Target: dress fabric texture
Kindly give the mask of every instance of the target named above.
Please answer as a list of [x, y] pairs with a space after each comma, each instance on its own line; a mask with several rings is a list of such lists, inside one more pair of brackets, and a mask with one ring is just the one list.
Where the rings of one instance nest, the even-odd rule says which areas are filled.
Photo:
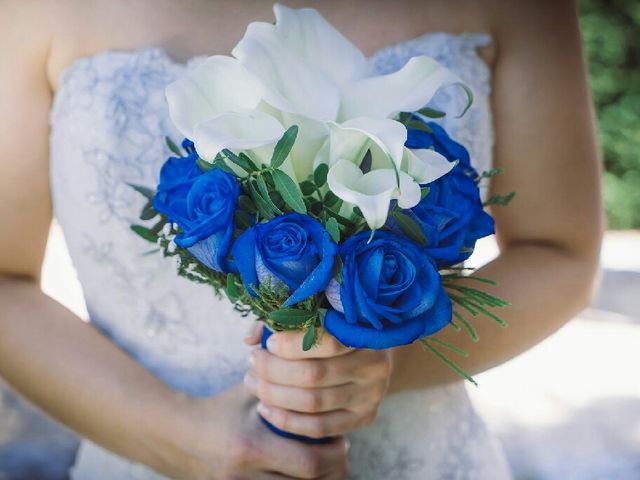
[[[160, 168], [169, 153], [164, 142], [165, 135], [181, 140], [168, 115], [163, 88], [203, 59], [198, 57], [185, 64], [175, 62], [160, 47], [132, 51], [109, 51], [76, 60], [62, 75], [51, 114], [51, 183], [55, 215], [62, 228], [83, 289], [92, 324], [160, 379], [176, 389], [198, 396], [212, 395], [240, 382], [247, 368], [249, 348], [241, 341], [253, 319], [240, 317], [227, 300], [216, 298], [211, 289], [177, 277], [174, 264], [159, 254], [144, 254], [154, 247], [131, 232], [129, 225], [136, 222], [145, 200], [127, 184], [156, 186]], [[375, 424], [350, 435], [352, 480], [389, 479], [510, 479], [503, 453], [471, 405], [462, 381], [449, 385], [394, 395], [385, 400]], [[490, 71], [475, 50], [491, 41], [486, 35], [431, 33], [407, 42], [384, 48], [368, 59], [371, 71], [379, 74], [395, 72], [413, 56], [425, 54], [446, 65], [470, 85], [475, 95], [474, 105], [463, 118], [455, 118], [465, 107], [465, 96], [456, 86], [443, 89], [430, 104], [449, 113], [441, 122], [452, 136], [467, 147], [478, 171], [491, 167], [492, 133], [489, 105]], [[141, 465], [133, 464], [88, 441], [83, 441], [70, 476], [76, 480], [126, 479], [139, 480], [164, 478]], [[425, 352], [424, 363], [415, 368], [426, 368], [437, 360]]]

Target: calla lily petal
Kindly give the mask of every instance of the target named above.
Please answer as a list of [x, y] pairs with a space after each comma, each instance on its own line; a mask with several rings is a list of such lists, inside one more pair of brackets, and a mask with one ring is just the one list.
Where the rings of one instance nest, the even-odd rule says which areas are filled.
[[400, 172], [400, 182], [399, 195], [397, 196], [398, 206], [403, 209], [408, 209], [417, 205], [421, 199], [421, 192], [420, 185], [410, 176], [404, 172]]
[[363, 53], [319, 14], [317, 10], [309, 8], [297, 9], [292, 9], [280, 4], [275, 4], [274, 9], [276, 20], [276, 27], [287, 45], [308, 62], [318, 66], [340, 86], [352, 80], [358, 79], [363, 77], [367, 69], [366, 58]]
[[198, 125], [195, 130], [194, 141], [197, 152], [203, 159], [211, 161], [221, 150], [226, 148], [235, 151], [248, 150], [275, 143], [280, 139], [285, 130], [278, 120], [267, 114], [256, 110], [239, 112], [228, 112], [215, 117]]
[[340, 98], [338, 87], [323, 71], [308, 62], [291, 50], [274, 25], [261, 22], [254, 22], [249, 25], [244, 36], [231, 53], [253, 74], [260, 80], [264, 89], [263, 97], [266, 102], [278, 109], [320, 120], [335, 120], [338, 111]]
[[388, 215], [389, 205], [392, 198], [397, 189], [396, 175], [394, 169], [379, 169], [365, 174], [354, 164], [345, 160], [340, 160], [329, 169], [327, 180], [329, 188], [334, 194], [343, 200], [358, 206], [371, 229], [377, 229], [383, 226]]
[[438, 90], [443, 86], [462, 82], [447, 69], [431, 58], [424, 56], [418, 56], [410, 59], [404, 67], [398, 71], [390, 74], [372, 77], [353, 82], [343, 88], [341, 99], [341, 106], [338, 120], [363, 116], [377, 118], [388, 118], [401, 111], [412, 112], [424, 107]]
[[402, 170], [412, 177], [417, 183], [422, 184], [430, 183], [448, 173], [455, 166], [456, 162], [449, 162], [444, 156], [432, 149], [411, 149], [405, 148], [402, 163]]
[[360, 117], [345, 121], [341, 125], [334, 122], [329, 122], [330, 139], [329, 165], [334, 164], [337, 160], [344, 159], [359, 164], [371, 142], [377, 145], [390, 160], [390, 164], [384, 166], [400, 168], [404, 151], [404, 144], [407, 138], [406, 128], [400, 123], [394, 120], [383, 118], [370, 118]]
[[232, 110], [252, 109], [259, 103], [262, 96], [262, 88], [259, 82], [235, 59], [225, 56], [213, 56], [174, 82], [168, 85], [165, 92], [171, 119], [182, 135], [190, 139], [194, 138], [194, 130], [197, 125], [224, 112]]

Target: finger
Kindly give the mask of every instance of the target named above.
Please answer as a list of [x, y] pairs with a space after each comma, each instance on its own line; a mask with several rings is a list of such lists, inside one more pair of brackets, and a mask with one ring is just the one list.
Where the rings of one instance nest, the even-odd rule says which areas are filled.
[[251, 326], [247, 335], [244, 339], [244, 343], [248, 345], [256, 345], [260, 343], [264, 326], [262, 323], [254, 322]]
[[276, 332], [267, 341], [267, 349], [272, 353], [282, 358], [295, 360], [296, 359], [325, 358], [338, 356], [347, 354], [355, 350], [341, 344], [331, 335], [324, 332], [320, 332], [320, 339], [314, 347], [305, 352], [302, 347], [303, 342], [304, 332]]
[[345, 434], [369, 424], [372, 422], [376, 414], [375, 409], [366, 415], [357, 415], [347, 410], [340, 410], [326, 413], [312, 414], [295, 412], [270, 406], [260, 402], [256, 407], [259, 414], [261, 415], [273, 425], [284, 431], [313, 438], [319, 438], [336, 436]]
[[294, 480], [297, 478], [292, 476], [284, 475], [274, 472], [261, 472], [259, 473], [254, 473], [251, 478], [257, 480]]
[[302, 479], [315, 479], [338, 472], [346, 472], [347, 464], [347, 451], [348, 447], [344, 437], [337, 437], [327, 444], [317, 445], [310, 445], [277, 436], [263, 425], [263, 434], [269, 438], [262, 443], [270, 447], [265, 453], [265, 465], [267, 469], [279, 474]]
[[366, 384], [375, 379], [388, 376], [389, 366], [385, 356], [376, 351], [368, 350], [357, 350], [349, 354], [336, 357], [321, 359], [287, 360], [281, 358], [261, 349], [254, 349], [251, 353], [250, 362], [252, 366], [250, 370], [255, 377], [275, 384], [299, 387], [325, 387], [338, 386], [350, 383], [359, 383]]
[[271, 406], [303, 413], [320, 413], [344, 409], [355, 409], [360, 410], [367, 406], [371, 406], [380, 402], [386, 390], [385, 382], [379, 382], [379, 386], [373, 385], [367, 389], [358, 384], [352, 383], [335, 387], [317, 388], [301, 388], [274, 384], [257, 378], [250, 373], [245, 374], [244, 383], [248, 391], [262, 402]]

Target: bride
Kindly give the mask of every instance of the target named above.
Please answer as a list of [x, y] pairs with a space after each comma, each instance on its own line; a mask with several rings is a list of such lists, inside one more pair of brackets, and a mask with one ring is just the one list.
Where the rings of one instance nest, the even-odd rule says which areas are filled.
[[[510, 474], [499, 448], [476, 415], [458, 377], [415, 345], [382, 352], [346, 351], [329, 339], [303, 356], [293, 334], [277, 334], [267, 352], [255, 347], [260, 332], [245, 333], [252, 324], [209, 290], [176, 277], [174, 267], [158, 255], [142, 255], [149, 248], [129, 230], [143, 201], [127, 184], [154, 185], [165, 156], [164, 135], [177, 136], [167, 112], [163, 89], [208, 55], [229, 53], [251, 21], [273, 22], [270, 1], [66, 0], [2, 0], [0, 20], [0, 152], [0, 375], [49, 414], [84, 436], [71, 476], [75, 479], [230, 478], [399, 479], [507, 479]], [[457, 73], [474, 91], [476, 102], [461, 120], [449, 115], [442, 120], [447, 131], [467, 148], [478, 171], [494, 166], [505, 169], [491, 184], [491, 191], [518, 191], [512, 206], [494, 211], [501, 254], [480, 272], [500, 283], [492, 292], [514, 304], [503, 313], [510, 328], [500, 331], [486, 321], [476, 324], [482, 342], [472, 344], [448, 330], [439, 335], [471, 352], [461, 366], [474, 374], [504, 362], [551, 334], [589, 303], [596, 269], [601, 231], [599, 168], [592, 110], [573, 2], [427, 1], [289, 1], [290, 8], [314, 7], [367, 55], [370, 69], [379, 74], [394, 72], [415, 55], [429, 55]], [[91, 323], [84, 323], [40, 291], [37, 281], [52, 214], [61, 224], [86, 297]], [[260, 422], [257, 411], [285, 430], [312, 436], [335, 435], [333, 443], [311, 446], [274, 435]], [[464, 100], [445, 89], [434, 99], [434, 106], [455, 114]]]

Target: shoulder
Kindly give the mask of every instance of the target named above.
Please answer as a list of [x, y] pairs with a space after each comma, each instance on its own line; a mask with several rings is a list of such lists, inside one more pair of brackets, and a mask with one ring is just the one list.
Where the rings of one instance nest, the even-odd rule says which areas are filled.
[[488, 11], [488, 21], [490, 22], [492, 31], [501, 43], [501, 51], [510, 47], [519, 47], [534, 40], [530, 47], [553, 44], [559, 37], [574, 35], [577, 28], [577, 8], [574, 0], [542, 0], [535, 2], [523, 0], [508, 1], [504, 0], [485, 0], [490, 7]]

